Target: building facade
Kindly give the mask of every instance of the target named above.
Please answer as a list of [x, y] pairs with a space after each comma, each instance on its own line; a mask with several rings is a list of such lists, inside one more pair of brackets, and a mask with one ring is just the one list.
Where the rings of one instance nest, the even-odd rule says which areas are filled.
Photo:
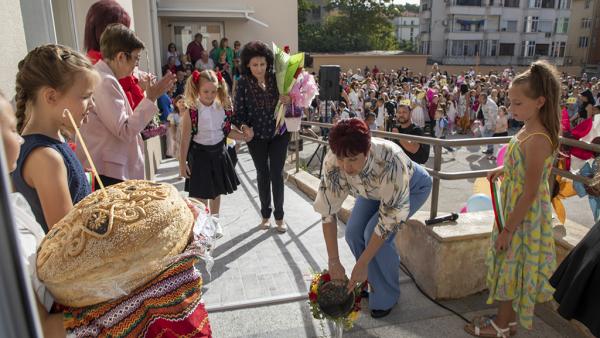
[[415, 43], [418, 35], [419, 35], [419, 14], [417, 13], [404, 12], [401, 16], [394, 18], [393, 23], [395, 27], [396, 37], [398, 41], [401, 41]]
[[[269, 45], [274, 42], [282, 46], [287, 45], [295, 52], [298, 47], [297, 1], [291, 0], [270, 1], [258, 0], [222, 0], [217, 2], [204, 0], [117, 0], [131, 16], [131, 27], [145, 44], [148, 58], [141, 58], [140, 69], [160, 75], [161, 65], [166, 62], [165, 57], [168, 44], [174, 42], [180, 51], [184, 52], [187, 45], [196, 33], [202, 33], [204, 37], [203, 43], [205, 47], [210, 47], [210, 41], [227, 37], [233, 47], [233, 41], [238, 40], [243, 44], [253, 40], [261, 40]], [[0, 0], [6, 10], [2, 13], [7, 26], [0, 38], [9, 48], [5, 48], [1, 55], [4, 61], [1, 66], [0, 87], [10, 98], [14, 93], [14, 84], [18, 61], [22, 59], [28, 51], [39, 45], [47, 43], [58, 43], [70, 46], [83, 52], [83, 35], [86, 15], [89, 7], [98, 0]]]
[[568, 40], [565, 64], [581, 65], [584, 72], [596, 74], [600, 73], [600, 41], [596, 38], [600, 36], [600, 4], [600, 0], [572, 0], [571, 5], [571, 15], [570, 24], [568, 32]]
[[422, 0], [420, 4], [420, 22], [419, 51], [430, 56], [431, 61], [444, 64], [467, 65], [526, 65], [539, 58], [549, 59], [558, 66], [565, 65], [571, 10], [571, 0]]

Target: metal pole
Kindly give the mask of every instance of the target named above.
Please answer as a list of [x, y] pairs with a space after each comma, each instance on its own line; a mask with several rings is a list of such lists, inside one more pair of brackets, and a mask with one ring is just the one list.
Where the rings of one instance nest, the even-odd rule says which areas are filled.
[[[437, 214], [439, 196], [440, 179], [434, 175], [433, 179], [431, 203], [430, 208], [430, 219], [436, 218]], [[434, 172], [438, 172], [441, 170], [442, 160], [442, 145], [434, 145], [434, 163], [433, 168]]]
[[300, 135], [299, 131], [297, 132], [295, 132], [296, 140], [295, 139], [296, 146], [295, 150], [296, 160], [296, 173], [300, 172], [299, 171], [300, 160], [299, 159], [299, 149]]
[[[0, 337], [42, 337], [41, 327], [38, 320], [38, 313], [35, 298], [28, 273], [24, 270], [20, 244], [9, 201], [9, 194], [8, 168], [5, 161], [4, 152], [0, 150], [0, 262]], [[1, 137], [0, 139], [0, 149], [4, 149]]]

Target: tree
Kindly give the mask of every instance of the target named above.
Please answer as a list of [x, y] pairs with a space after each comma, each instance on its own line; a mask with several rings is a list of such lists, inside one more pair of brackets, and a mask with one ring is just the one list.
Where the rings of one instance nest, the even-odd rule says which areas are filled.
[[301, 7], [304, 18], [299, 28], [299, 44], [301, 50], [316, 52], [341, 52], [375, 50], [392, 50], [398, 48], [398, 43], [395, 38], [393, 25], [390, 20], [401, 13], [402, 6], [393, 5], [390, 0], [330, 0], [327, 8], [335, 13], [327, 18], [323, 24], [307, 24], [305, 18], [307, 12], [305, 0], [299, 0], [299, 24], [301, 20]]

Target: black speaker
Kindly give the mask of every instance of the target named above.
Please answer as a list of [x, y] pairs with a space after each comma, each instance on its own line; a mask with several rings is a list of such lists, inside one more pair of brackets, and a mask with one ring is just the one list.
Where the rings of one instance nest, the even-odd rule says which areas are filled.
[[322, 65], [319, 70], [319, 96], [320, 100], [331, 100], [335, 101], [339, 100], [341, 91], [339, 83], [340, 79], [340, 65]]

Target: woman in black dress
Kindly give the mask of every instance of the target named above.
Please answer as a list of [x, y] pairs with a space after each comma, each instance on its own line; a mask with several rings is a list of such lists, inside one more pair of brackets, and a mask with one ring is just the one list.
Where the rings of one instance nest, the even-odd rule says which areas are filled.
[[556, 290], [554, 297], [559, 304], [558, 313], [568, 320], [575, 319], [587, 326], [594, 336], [600, 337], [600, 222], [598, 222], [564, 260], [549, 281]]
[[[275, 109], [279, 99], [285, 104], [289, 103], [289, 96], [279, 96], [275, 75], [273, 71], [274, 55], [264, 42], [254, 41], [246, 44], [241, 53], [241, 66], [242, 76], [238, 82], [236, 91], [232, 123], [240, 128], [246, 136], [249, 151], [257, 171], [257, 179], [261, 210], [262, 220], [259, 226], [262, 230], [270, 228], [270, 217], [273, 212], [278, 231], [283, 234], [286, 230], [283, 207], [284, 195], [283, 169], [287, 153], [287, 148], [290, 136], [285, 127], [276, 130], [275, 123]], [[274, 211], [271, 207], [271, 189], [273, 196], [273, 203]]]

